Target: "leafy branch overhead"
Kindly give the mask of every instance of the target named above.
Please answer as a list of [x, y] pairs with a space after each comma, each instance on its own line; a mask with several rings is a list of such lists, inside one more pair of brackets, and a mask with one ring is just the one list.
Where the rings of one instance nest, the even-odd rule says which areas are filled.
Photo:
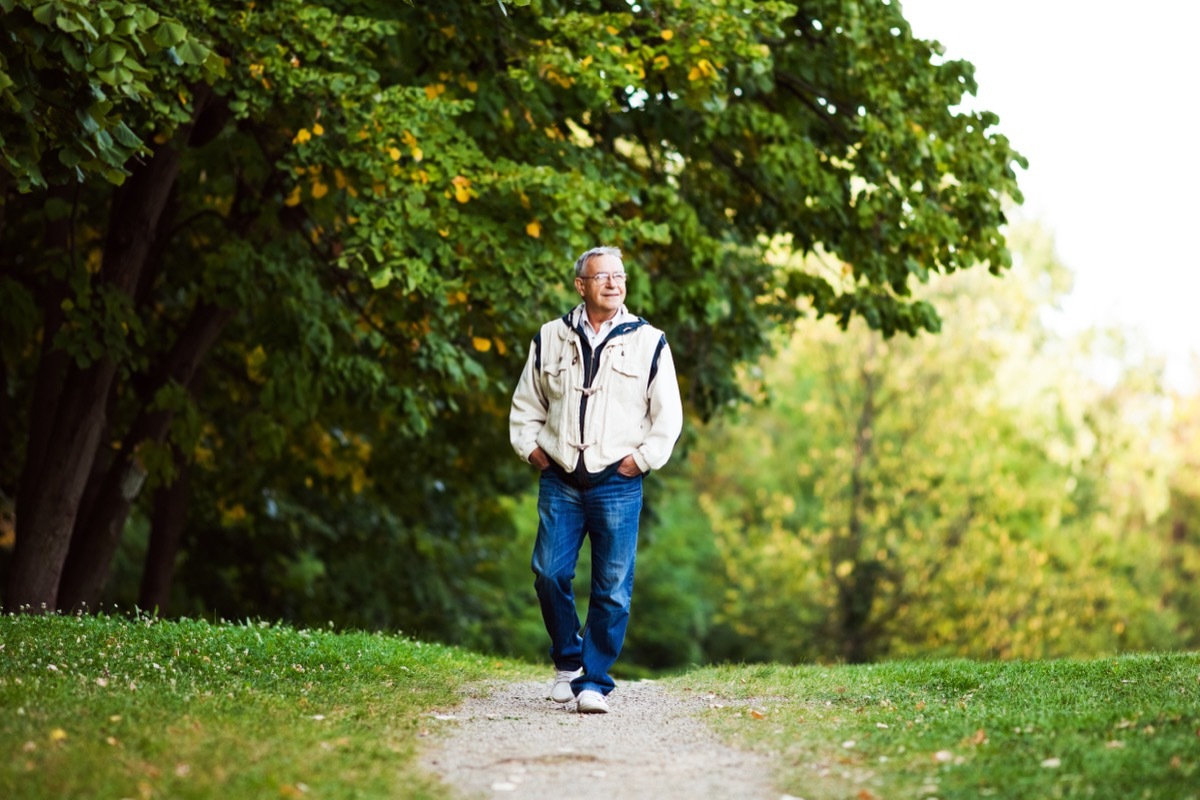
[[[114, 503], [101, 549], [111, 550], [143, 478], [156, 490], [191, 469], [248, 448], [257, 477], [223, 485], [214, 469], [204, 486], [230, 508], [260, 506], [265, 485], [311, 488], [314, 428], [370, 440], [439, 441], [447, 473], [471, 463], [495, 477], [503, 472], [480, 457], [491, 445], [448, 440], [466, 414], [498, 419], [535, 325], [569, 305], [569, 267], [577, 253], [599, 242], [623, 247], [630, 271], [629, 306], [667, 329], [691, 407], [705, 417], [745, 396], [736, 369], [769, 347], [771, 332], [811, 311], [846, 323], [858, 316], [886, 335], [939, 329], [937, 311], [911, 294], [912, 284], [979, 263], [998, 273], [1010, 264], [1002, 232], [1005, 202], [1020, 200], [1014, 168], [1022, 163], [988, 113], [958, 110], [975, 85], [969, 63], [942, 60], [937, 45], [913, 38], [898, 5], [842, 0], [638, 3], [616, 0], [440, 3], [373, 0], [195, 0], [187, 3], [62, 0], [0, 0], [0, 296], [4, 370], [17, 422], [0, 428], [4, 491], [71, 483], [88, 502], [111, 489]], [[55, 564], [75, 545], [22, 551], [22, 525], [76, 528], [77, 503], [22, 497], [17, 546], [20, 563]], [[795, 255], [815, 252], [837, 264], [831, 272], [811, 272]], [[30, 598], [46, 599], [66, 578], [50, 569]]]

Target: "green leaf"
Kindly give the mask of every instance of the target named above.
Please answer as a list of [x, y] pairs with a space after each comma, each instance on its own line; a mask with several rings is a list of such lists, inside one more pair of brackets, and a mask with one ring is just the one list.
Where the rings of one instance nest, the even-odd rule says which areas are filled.
[[160, 15], [155, 10], [139, 7], [132, 15], [139, 29], [145, 30], [153, 27], [157, 25], [160, 19]]
[[60, 52], [69, 66], [76, 71], [86, 71], [86, 60], [80, 51], [71, 42], [64, 42]]
[[90, 135], [96, 134], [100, 129], [99, 125], [88, 110], [79, 108], [75, 113], [77, 118], [83, 126], [85, 132]]
[[33, 18], [42, 25], [49, 26], [53, 23], [57, 9], [53, 3], [47, 3], [33, 9], [32, 14]]
[[172, 21], [164, 21], [155, 29], [154, 40], [159, 46], [166, 48], [176, 46], [187, 38], [187, 29], [182, 24]]
[[130, 149], [138, 149], [142, 147], [144, 143], [122, 120], [116, 127], [112, 129], [114, 137], [121, 145]]
[[207, 59], [211, 51], [206, 47], [196, 42], [195, 40], [189, 39], [177, 47], [175, 51], [183, 62], [194, 65], [200, 65]]
[[98, 67], [107, 67], [120, 61], [124, 58], [128, 51], [126, 47], [118, 43], [109, 41], [102, 44], [92, 51], [90, 58], [91, 63]]
[[79, 31], [83, 28], [78, 22], [73, 20], [66, 15], [57, 17], [56, 24], [59, 29], [67, 33], [74, 33]]

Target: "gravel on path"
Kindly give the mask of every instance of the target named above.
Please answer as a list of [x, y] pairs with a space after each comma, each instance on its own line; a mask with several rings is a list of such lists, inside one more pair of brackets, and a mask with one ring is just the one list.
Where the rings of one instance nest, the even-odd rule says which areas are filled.
[[780, 793], [771, 788], [766, 758], [722, 744], [697, 715], [709, 705], [705, 697], [683, 698], [668, 693], [653, 680], [621, 684], [608, 698], [611, 711], [607, 714], [577, 714], [574, 702], [560, 705], [548, 699], [549, 682], [524, 682], [498, 686], [447, 714], [437, 714], [429, 727], [442, 725], [420, 756], [421, 764], [461, 796], [474, 798], [511, 797], [523, 800], [661, 798], [736, 798], [778, 800]]

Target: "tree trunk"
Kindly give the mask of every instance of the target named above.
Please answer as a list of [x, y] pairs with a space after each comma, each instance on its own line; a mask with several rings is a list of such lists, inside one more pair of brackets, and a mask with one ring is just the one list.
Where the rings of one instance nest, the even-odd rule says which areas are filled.
[[210, 304], [200, 304], [196, 309], [151, 384], [140, 413], [108, 469], [100, 475], [94, 503], [86, 516], [80, 516], [76, 523], [58, 597], [58, 609], [69, 610], [96, 607], [106, 583], [112, 560], [133, 503], [140, 492], [147, 474], [138, 457], [139, 448], [146, 442], [160, 443], [164, 441], [175, 413], [153, 408], [154, 395], [171, 381], [186, 388], [190, 385], [199, 366], [232, 316], [232, 312]]
[[[874, 644], [868, 629], [879, 565], [863, 559], [862, 551], [865, 538], [864, 519], [870, 513], [867, 479], [864, 473], [872, 461], [873, 429], [876, 419], [877, 377], [865, 364], [860, 373], [863, 398], [855, 426], [854, 455], [850, 479], [849, 513], [844, 537], [833, 536], [833, 567], [835, 576], [841, 563], [848, 562], [854, 567], [848, 574], [837, 579], [838, 597], [838, 618], [843, 655], [848, 663], [865, 663]], [[875, 349], [872, 343], [867, 359], [873, 358]]]
[[[34, 383], [25, 458], [16, 492], [15, 544], [4, 606], [12, 612], [27, 606], [30, 611], [50, 610], [53, 606], [61, 567], [69, 541], [64, 537], [61, 541], [25, 532], [38, 529], [29, 523], [38, 512], [53, 512], [56, 498], [44, 498], [40, 509], [35, 509], [35, 498], [55, 488], [46, 484], [44, 475], [68, 362], [66, 354], [52, 347], [54, 340], [64, 321], [62, 302], [66, 295], [63, 282], [51, 278], [39, 301], [43, 309], [41, 355]], [[69, 258], [70, 219], [59, 219], [47, 223], [42, 246], [48, 259]], [[50, 190], [50, 196], [65, 196], [66, 187], [56, 187]]]
[[190, 485], [191, 463], [176, 450], [175, 461], [178, 470], [175, 481], [168, 486], [161, 487], [155, 492], [151, 523], [149, 546], [146, 554], [139, 594], [138, 607], [163, 614], [168, 607], [172, 584], [175, 563], [183, 538]]
[[[81, 499], [107, 422], [106, 404], [118, 364], [107, 356], [82, 369], [72, 364], [66, 371], [56, 405], [49, 402], [53, 397], [37, 398], [48, 402], [35, 404], [28, 456], [17, 502], [16, 542], [6, 595], [6, 608], [39, 611], [55, 610], [63, 571]], [[144, 166], [136, 168], [127, 183], [115, 192], [110, 226], [99, 280], [120, 293], [131, 294], [138, 284], [164, 207], [179, 170], [179, 154], [169, 145], [160, 148]], [[53, 376], [40, 374], [56, 365], [53, 355], [39, 366], [38, 391], [53, 382]], [[52, 347], [52, 336], [47, 336], [44, 347]]]

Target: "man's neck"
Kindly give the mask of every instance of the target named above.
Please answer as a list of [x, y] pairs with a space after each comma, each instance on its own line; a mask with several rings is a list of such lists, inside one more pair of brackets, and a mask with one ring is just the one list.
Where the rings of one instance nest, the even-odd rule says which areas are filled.
[[590, 310], [585, 310], [585, 315], [587, 320], [593, 331], [598, 333], [603, 324], [615, 318], [620, 312], [619, 308], [605, 316], [598, 314], [594, 315]]

